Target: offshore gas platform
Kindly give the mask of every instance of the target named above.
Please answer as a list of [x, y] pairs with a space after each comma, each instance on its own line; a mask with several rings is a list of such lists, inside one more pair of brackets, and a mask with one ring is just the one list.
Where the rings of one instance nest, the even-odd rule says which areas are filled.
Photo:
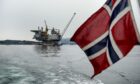
[[35, 33], [33, 37], [33, 39], [35, 39], [42, 42], [42, 43], [49, 44], [58, 44], [59, 42], [62, 38], [68, 28], [76, 14], [75, 12], [73, 15], [66, 26], [62, 32], [60, 32], [60, 29], [58, 29], [54, 28], [54, 27], [50, 29], [50, 27], [49, 29], [46, 23], [46, 21], [44, 21], [45, 23], [45, 29], [44, 31], [43, 27], [38, 27], [38, 30], [32, 30], [30, 31]]

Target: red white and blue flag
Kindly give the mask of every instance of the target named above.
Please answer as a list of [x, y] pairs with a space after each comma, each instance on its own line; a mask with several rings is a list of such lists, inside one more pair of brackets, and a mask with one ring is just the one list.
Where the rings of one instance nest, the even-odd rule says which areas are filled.
[[129, 4], [129, 0], [107, 0], [107, 1], [102, 8], [101, 8], [94, 14], [84, 23], [80, 26], [80, 27], [75, 33], [71, 39], [71, 40], [76, 42], [82, 49], [86, 54], [90, 61], [93, 66], [94, 70], [94, 75], [96, 75], [103, 71], [103, 70], [107, 68], [111, 65], [115, 63], [122, 58], [126, 56], [133, 47], [135, 45], [140, 42], [139, 39], [138, 33], [136, 29], [136, 27], [134, 23], [131, 11], [131, 8]]

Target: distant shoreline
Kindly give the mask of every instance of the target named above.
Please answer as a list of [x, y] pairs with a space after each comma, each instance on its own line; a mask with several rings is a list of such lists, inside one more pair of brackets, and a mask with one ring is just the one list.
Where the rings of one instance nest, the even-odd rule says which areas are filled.
[[40, 43], [40, 42], [31, 41], [23, 40], [1, 40], [0, 43], [0, 45], [30, 45], [28, 44], [32, 45]]
[[[41, 42], [31, 41], [25, 40], [0, 40], [0, 45], [41, 45], [43, 43]], [[70, 41], [69, 39], [63, 39], [59, 42], [62, 44], [67, 44], [74, 45], [75, 43]]]

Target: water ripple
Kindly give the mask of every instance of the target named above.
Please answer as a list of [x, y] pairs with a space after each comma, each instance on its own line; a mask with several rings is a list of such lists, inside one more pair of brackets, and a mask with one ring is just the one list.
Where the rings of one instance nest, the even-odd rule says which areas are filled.
[[91, 79], [87, 76], [74, 71], [67, 67], [57, 66], [51, 68], [44, 70], [46, 69], [41, 70], [43, 69], [36, 69], [32, 67], [31, 68], [24, 66], [21, 67], [17, 66], [5, 65], [1, 65], [0, 68], [1, 66], [0, 73], [0, 84], [93, 84], [96, 82], [92, 80], [89, 80]]

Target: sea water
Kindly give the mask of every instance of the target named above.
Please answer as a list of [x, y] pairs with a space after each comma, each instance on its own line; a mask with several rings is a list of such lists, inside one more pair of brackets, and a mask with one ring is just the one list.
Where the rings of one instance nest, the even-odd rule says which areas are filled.
[[93, 79], [90, 79], [93, 73], [93, 69], [91, 65], [83, 51], [76, 45], [66, 45], [56, 46], [36, 45], [0, 45], [0, 84], [139, 84], [140, 82], [140, 65], [139, 67], [140, 61], [140, 51], [139, 53], [140, 47], [136, 46], [131, 52], [128, 56], [123, 59], [98, 75]]

